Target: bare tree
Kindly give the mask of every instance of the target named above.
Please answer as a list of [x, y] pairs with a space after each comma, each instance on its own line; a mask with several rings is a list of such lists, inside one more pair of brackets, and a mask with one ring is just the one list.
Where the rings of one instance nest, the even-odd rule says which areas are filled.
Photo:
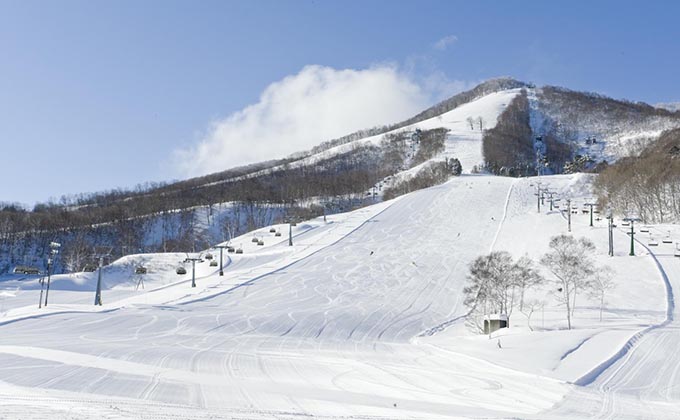
[[530, 330], [533, 331], [533, 327], [531, 325], [531, 317], [536, 310], [543, 307], [545, 303], [542, 301], [535, 299], [531, 299], [533, 300], [528, 300], [524, 302], [524, 306], [522, 310], [520, 310], [527, 318], [527, 325]]
[[599, 321], [602, 322], [603, 316], [603, 311], [605, 304], [605, 295], [616, 286], [612, 279], [613, 277], [613, 271], [610, 267], [606, 266], [598, 268], [590, 283], [589, 294], [591, 297], [598, 300], [600, 305], [599, 316]]
[[473, 117], [469, 116], [470, 117], [467, 117], [466, 121], [470, 124], [471, 130], [474, 130], [475, 123], [475, 119]]
[[[470, 273], [468, 277], [469, 285], [464, 288], [465, 299], [464, 304], [471, 308], [470, 315], [474, 319], [471, 324], [477, 326], [481, 323], [483, 326], [483, 318], [492, 313], [511, 315], [515, 306], [518, 290], [522, 296], [527, 288], [541, 284], [542, 278], [533, 267], [532, 261], [527, 257], [523, 257], [515, 262], [510, 254], [504, 251], [497, 251], [477, 258], [470, 264]], [[481, 316], [482, 322], [478, 321]]]
[[595, 267], [590, 255], [595, 249], [594, 243], [586, 238], [575, 239], [571, 236], [559, 235], [551, 238], [549, 245], [550, 251], [542, 257], [541, 262], [554, 276], [558, 301], [566, 306], [568, 328], [572, 329], [572, 319], [577, 295], [579, 290], [587, 286], [595, 271]]
[[520, 294], [519, 310], [522, 312], [524, 308], [524, 299], [526, 290], [537, 286], [543, 283], [545, 279], [535, 268], [533, 260], [526, 255], [517, 260], [515, 265], [517, 284]]

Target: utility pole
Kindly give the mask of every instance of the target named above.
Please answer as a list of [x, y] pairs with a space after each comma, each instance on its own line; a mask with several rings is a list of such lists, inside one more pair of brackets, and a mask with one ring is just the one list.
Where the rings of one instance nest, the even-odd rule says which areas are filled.
[[634, 233], [635, 235], [634, 228], [634, 223], [635, 221], [639, 221], [642, 219], [635, 217], [629, 217], [622, 219], [625, 221], [629, 221], [631, 229], [629, 234], [630, 234], [631, 239], [630, 246], [630, 251], [629, 256], [635, 256], [634, 249]]
[[542, 191], [540, 183], [541, 182], [537, 183], [537, 194], [536, 192], [537, 198], [537, 212], [540, 213], [541, 201], [541, 195]]
[[292, 227], [293, 223], [292, 220], [289, 220], [289, 246], [293, 246], [292, 231]]
[[187, 259], [186, 257], [185, 262], [192, 262], [192, 283], [191, 287], [193, 288], [196, 287], [195, 278], [195, 265], [197, 261], [202, 262], [203, 261], [200, 255], [197, 257], [189, 257], [187, 254]]
[[214, 247], [217, 248], [220, 250], [220, 263], [219, 276], [223, 276], [224, 275], [223, 268], [223, 251], [226, 247], [227, 249], [227, 245], [218, 245]]
[[[48, 257], [47, 264], [47, 285], [45, 295], [45, 299], [44, 306], [47, 307], [48, 302], [48, 298], [50, 287], [50, 283], [51, 269], [53, 266], [57, 255], [61, 246], [62, 245], [56, 242], [51, 242], [49, 246], [50, 250]], [[42, 287], [41, 289], [41, 298], [42, 296]]]

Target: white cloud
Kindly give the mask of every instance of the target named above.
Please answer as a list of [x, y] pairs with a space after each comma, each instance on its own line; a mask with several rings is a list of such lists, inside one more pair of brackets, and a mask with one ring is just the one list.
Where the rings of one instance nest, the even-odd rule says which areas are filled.
[[233, 167], [265, 160], [284, 157], [292, 153], [309, 149], [325, 140], [339, 137], [360, 129], [397, 122], [420, 112], [442, 94], [434, 89], [461, 87], [450, 83], [443, 83], [440, 75], [434, 84], [431, 79], [418, 83], [393, 65], [382, 65], [362, 70], [341, 70], [320, 66], [307, 66], [297, 74], [285, 78], [268, 86], [261, 95], [258, 102], [221, 120], [214, 122], [196, 147], [175, 151], [176, 165], [182, 176], [193, 176], [220, 171]]
[[449, 35], [440, 39], [434, 44], [434, 48], [441, 51], [445, 50], [451, 45], [458, 41], [458, 37], [454, 35]]

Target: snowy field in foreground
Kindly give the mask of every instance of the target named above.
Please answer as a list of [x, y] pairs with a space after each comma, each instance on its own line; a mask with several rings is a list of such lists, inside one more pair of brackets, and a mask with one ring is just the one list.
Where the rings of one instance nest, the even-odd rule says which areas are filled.
[[[603, 322], [599, 323], [597, 305], [583, 297], [577, 308], [574, 331], [565, 331], [563, 309], [550, 299], [541, 314], [534, 314], [532, 333], [521, 313], [510, 320], [513, 327], [489, 339], [472, 334], [458, 318], [467, 313], [461, 299], [469, 261], [494, 249], [539, 258], [546, 250], [550, 236], [566, 232], [567, 225], [560, 212], [536, 211], [534, 180], [465, 175], [448, 183], [355, 211], [297, 225], [293, 245], [261, 228], [265, 247], [251, 243], [252, 234], [234, 240], [246, 253], [225, 257], [224, 278], [206, 263], [197, 265], [197, 288], [190, 288], [190, 276], [177, 276], [174, 270], [181, 255], [152, 254], [127, 257], [105, 270], [104, 307], [93, 307], [95, 274], [55, 277], [47, 310], [37, 310], [38, 288], [36, 280], [4, 279], [0, 299], [0, 418], [308, 418], [455, 418], [482, 417], [546, 418], [621, 417], [621, 413], [643, 419], [653, 409], [671, 419], [678, 416], [678, 357], [664, 353], [680, 339], [667, 332], [675, 323], [638, 335], [647, 327], [665, 322], [667, 314], [666, 288], [655, 261], [641, 245], [637, 257], [629, 257], [625, 233], [615, 233], [616, 257], [606, 257], [606, 226], [603, 220], [590, 229], [586, 215], [573, 215], [573, 233], [596, 241], [598, 262], [611, 265], [617, 274]], [[543, 181], [583, 202], [589, 195], [585, 176], [544, 177]], [[673, 285], [680, 279], [680, 263], [667, 244], [655, 250]], [[571, 385], [611, 357], [614, 366], [588, 387]], [[131, 269], [140, 261], [150, 268], [143, 290], [135, 290], [137, 280]], [[641, 398], [633, 390], [649, 381], [662, 366], [663, 373]], [[615, 356], [631, 337], [637, 344], [630, 352]], [[640, 375], [635, 366], [644, 366], [646, 374]]]

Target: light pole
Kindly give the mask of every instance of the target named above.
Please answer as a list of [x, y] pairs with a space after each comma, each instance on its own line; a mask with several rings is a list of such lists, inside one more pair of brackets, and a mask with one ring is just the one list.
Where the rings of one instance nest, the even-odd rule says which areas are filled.
[[537, 182], [537, 194], [536, 192], [537, 198], [537, 212], [540, 213], [541, 199], [541, 194], [542, 190], [540, 182]]
[[635, 256], [634, 249], [634, 223], [635, 221], [639, 221], [642, 219], [635, 217], [627, 217], [622, 220], [630, 222], [630, 226], [631, 228], [630, 233], [629, 233], [631, 238], [630, 247], [630, 251], [629, 256]]
[[[50, 251], [48, 256], [47, 265], [47, 285], [45, 295], [45, 299], [44, 306], [46, 307], [48, 303], [48, 298], [50, 286], [51, 269], [54, 264], [54, 260], [55, 260], [61, 246], [61, 244], [56, 242], [51, 242], [49, 246], [50, 246]], [[42, 287], [41, 289], [41, 298], [42, 296]]]

